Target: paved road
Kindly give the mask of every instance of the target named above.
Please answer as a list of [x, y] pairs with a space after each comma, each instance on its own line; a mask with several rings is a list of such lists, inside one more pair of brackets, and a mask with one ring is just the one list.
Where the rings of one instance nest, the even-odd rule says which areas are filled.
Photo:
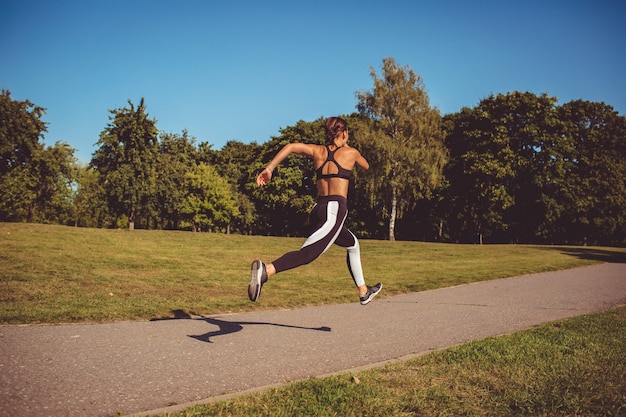
[[175, 320], [106, 324], [38, 326], [0, 326], [0, 416], [82, 416], [106, 416], [175, 411], [187, 405], [230, 393], [240, 393], [300, 379], [367, 367], [491, 336], [506, 334], [546, 322], [606, 309], [626, 302], [626, 263], [609, 263], [565, 271], [537, 274], [390, 297], [380, 297], [365, 307], [357, 303], [294, 310], [225, 315]]

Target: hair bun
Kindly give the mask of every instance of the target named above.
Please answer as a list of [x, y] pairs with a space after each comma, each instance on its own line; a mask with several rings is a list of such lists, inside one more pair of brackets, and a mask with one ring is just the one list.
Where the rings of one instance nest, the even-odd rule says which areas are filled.
[[339, 134], [347, 129], [347, 122], [343, 119], [339, 117], [331, 117], [326, 120], [325, 126], [327, 143], [332, 143]]

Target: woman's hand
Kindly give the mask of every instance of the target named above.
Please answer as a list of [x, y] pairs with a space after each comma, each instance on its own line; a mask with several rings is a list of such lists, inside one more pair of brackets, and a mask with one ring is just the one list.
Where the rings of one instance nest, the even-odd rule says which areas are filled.
[[271, 180], [272, 176], [272, 171], [268, 168], [267, 167], [256, 177], [256, 182], [259, 186], [263, 186], [267, 184]]

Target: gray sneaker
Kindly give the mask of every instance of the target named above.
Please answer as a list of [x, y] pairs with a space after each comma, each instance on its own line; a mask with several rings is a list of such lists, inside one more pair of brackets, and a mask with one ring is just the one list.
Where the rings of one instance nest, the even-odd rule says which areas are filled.
[[266, 269], [264, 264], [259, 260], [254, 260], [251, 265], [251, 278], [250, 283], [248, 287], [248, 294], [251, 301], [256, 302], [260, 295], [261, 289], [263, 285], [268, 279]]
[[360, 302], [363, 306], [364, 305], [368, 304], [381, 290], [383, 285], [382, 283], [377, 283], [376, 285], [367, 287], [367, 291], [365, 295], [361, 296], [360, 297]]

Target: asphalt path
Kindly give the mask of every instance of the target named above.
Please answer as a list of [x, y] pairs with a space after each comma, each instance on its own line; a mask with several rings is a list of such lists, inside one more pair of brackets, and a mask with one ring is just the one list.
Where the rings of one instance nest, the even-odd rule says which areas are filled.
[[483, 282], [430, 291], [385, 297], [385, 290], [366, 307], [357, 303], [308, 308], [191, 318], [183, 314], [173, 320], [97, 324], [0, 326], [0, 416], [14, 417], [29, 416], [82, 416], [145, 415], [177, 411], [190, 405], [212, 401], [312, 377], [359, 370], [488, 337], [511, 333], [546, 322], [603, 310], [626, 303], [626, 263], [608, 263], [564, 271], [543, 273]]

